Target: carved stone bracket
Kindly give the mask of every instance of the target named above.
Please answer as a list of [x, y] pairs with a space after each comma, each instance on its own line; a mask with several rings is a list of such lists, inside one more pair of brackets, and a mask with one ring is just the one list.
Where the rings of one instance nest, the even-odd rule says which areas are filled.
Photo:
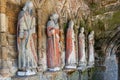
[[6, 0], [0, 0], [0, 13], [5, 13], [6, 11]]

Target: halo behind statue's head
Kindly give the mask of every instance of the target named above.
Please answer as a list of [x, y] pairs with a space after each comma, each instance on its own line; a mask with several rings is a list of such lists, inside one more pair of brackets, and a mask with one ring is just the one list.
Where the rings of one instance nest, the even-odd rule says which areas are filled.
[[33, 4], [32, 1], [27, 1], [24, 7], [23, 8], [24, 12], [25, 11], [28, 9], [32, 9], [33, 8]]
[[51, 15], [50, 18], [52, 20], [54, 20], [59, 18], [59, 15], [55, 13]]

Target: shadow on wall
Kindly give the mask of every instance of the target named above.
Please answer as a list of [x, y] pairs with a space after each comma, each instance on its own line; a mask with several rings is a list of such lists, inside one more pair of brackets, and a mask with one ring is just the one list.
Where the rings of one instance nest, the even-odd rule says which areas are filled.
[[118, 65], [118, 80], [120, 80], [120, 46], [119, 46], [116, 52], [116, 57]]
[[[118, 80], [120, 80], [120, 57], [119, 55], [118, 62]], [[119, 52], [119, 54], [120, 54], [120, 53]]]
[[114, 54], [106, 58], [105, 64], [106, 68], [104, 75], [104, 80], [118, 80], [118, 65], [116, 59], [116, 55]]

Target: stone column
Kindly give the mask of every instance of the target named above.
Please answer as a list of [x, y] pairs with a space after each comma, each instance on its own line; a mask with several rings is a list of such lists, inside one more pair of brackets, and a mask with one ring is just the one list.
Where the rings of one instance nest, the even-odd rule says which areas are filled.
[[[37, 47], [38, 47], [38, 58], [39, 60], [38, 59], [39, 71], [45, 71], [47, 69], [47, 63], [46, 63], [47, 61], [46, 61], [47, 59], [46, 59], [46, 51], [43, 45], [43, 43], [44, 43], [45, 39], [43, 39], [44, 35], [46, 35], [46, 34], [44, 34], [44, 32], [45, 31], [44, 28], [45, 26], [43, 25], [43, 23], [42, 23], [43, 21], [42, 21], [42, 17], [43, 17], [41, 8], [37, 8], [37, 16], [38, 16], [38, 21], [37, 24], [38, 24], [37, 26], [38, 26], [38, 46]], [[43, 34], [44, 34], [44, 35]]]
[[6, 1], [8, 0], [0, 0], [0, 45], [1, 53], [0, 51], [1, 55], [1, 68], [0, 73], [1, 73], [3, 77], [8, 77], [9, 75], [9, 69], [7, 63], [8, 56], [7, 58], [8, 52], [8, 48], [7, 35], [7, 25], [8, 27], [7, 23], [6, 10]]
[[38, 23], [37, 21], [38, 27], [38, 49], [39, 57], [40, 59], [41, 47], [41, 39], [42, 37], [41, 30], [42, 32], [41, 27], [41, 23], [40, 25], [41, 21], [41, 10], [39, 9], [37, 9]]

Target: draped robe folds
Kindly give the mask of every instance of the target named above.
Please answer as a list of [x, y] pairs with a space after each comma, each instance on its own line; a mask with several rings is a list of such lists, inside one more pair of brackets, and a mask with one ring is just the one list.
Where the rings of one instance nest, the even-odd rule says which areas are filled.
[[85, 54], [86, 56], [85, 51], [85, 37], [83, 33], [80, 33], [79, 36], [79, 43], [78, 48], [79, 46], [78, 51], [78, 62], [79, 66], [82, 65], [84, 65], [86, 62], [86, 58]]
[[[48, 36], [47, 43], [47, 63], [48, 69], [51, 68], [61, 67], [60, 66], [60, 61], [61, 63], [60, 58], [60, 51], [59, 47], [60, 49], [59, 44], [59, 26], [58, 25], [54, 25], [56, 24], [52, 21], [47, 22], [51, 24], [47, 25], [47, 38]], [[55, 32], [53, 35], [52, 30], [55, 30]]]
[[24, 70], [29, 69], [35, 68], [37, 67], [37, 63], [38, 59], [37, 60], [37, 55], [35, 47], [35, 42], [34, 44], [35, 40], [34, 42], [35, 37], [34, 35], [36, 34], [35, 29], [35, 24], [36, 26], [35, 21], [35, 17], [31, 16], [32, 15], [25, 13], [27, 12], [21, 12], [19, 16], [17, 28], [17, 33], [18, 31], [17, 36], [17, 40], [18, 54], [19, 52], [18, 57], [18, 65], [20, 70], [26, 69]]
[[70, 26], [67, 31], [66, 40], [66, 53], [65, 58], [66, 66], [68, 66], [71, 65], [69, 66], [75, 65], [76, 61], [75, 47], [74, 42], [74, 31]]
[[94, 63], [94, 39], [93, 35], [89, 35], [89, 65], [93, 65]]

